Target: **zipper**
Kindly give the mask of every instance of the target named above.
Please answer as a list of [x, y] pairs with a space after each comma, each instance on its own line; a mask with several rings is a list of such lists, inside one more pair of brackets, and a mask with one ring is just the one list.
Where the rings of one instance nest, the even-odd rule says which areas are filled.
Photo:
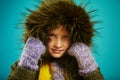
[[70, 80], [72, 80], [71, 73], [69, 75]]

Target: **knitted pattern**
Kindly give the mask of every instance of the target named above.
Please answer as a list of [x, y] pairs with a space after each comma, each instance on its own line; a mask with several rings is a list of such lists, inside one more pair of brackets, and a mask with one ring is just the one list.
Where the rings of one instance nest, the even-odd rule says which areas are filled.
[[41, 55], [45, 53], [46, 49], [42, 42], [39, 40], [32, 37], [29, 37], [25, 45], [22, 53], [21, 58], [18, 65], [24, 68], [32, 70], [36, 70], [34, 71], [38, 70], [38, 64], [37, 66], [38, 62], [38, 61]]
[[60, 66], [55, 62], [51, 63], [51, 68], [52, 80], [65, 80], [64, 73], [64, 71], [62, 67]]
[[76, 43], [72, 45], [72, 46], [68, 51], [68, 53], [76, 58], [78, 63], [79, 70], [79, 74], [85, 74], [93, 72], [96, 68], [97, 69], [98, 66], [93, 57], [91, 53], [91, 51], [89, 47], [82, 43]]

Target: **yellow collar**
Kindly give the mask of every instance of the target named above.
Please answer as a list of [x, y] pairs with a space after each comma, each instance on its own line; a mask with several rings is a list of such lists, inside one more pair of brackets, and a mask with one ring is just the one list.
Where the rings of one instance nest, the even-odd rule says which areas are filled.
[[50, 69], [48, 64], [44, 65], [42, 65], [42, 67], [40, 69], [39, 79], [37, 80], [51, 80], [51, 76]]

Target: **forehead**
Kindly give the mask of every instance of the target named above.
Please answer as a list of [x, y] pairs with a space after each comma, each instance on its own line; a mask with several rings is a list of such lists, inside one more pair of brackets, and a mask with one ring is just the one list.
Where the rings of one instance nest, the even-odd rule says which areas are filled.
[[69, 34], [69, 33], [63, 25], [61, 25], [57, 28], [49, 31], [49, 33], [60, 34], [70, 35]]

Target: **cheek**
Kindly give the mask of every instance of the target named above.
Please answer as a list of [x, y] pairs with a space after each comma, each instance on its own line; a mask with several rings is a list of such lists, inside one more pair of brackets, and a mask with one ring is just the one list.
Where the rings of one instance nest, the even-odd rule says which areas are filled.
[[65, 48], [68, 49], [69, 48], [71, 43], [69, 42], [71, 41], [68, 41], [64, 43]]
[[53, 41], [49, 41], [47, 45], [48, 47], [49, 50], [53, 45]]

